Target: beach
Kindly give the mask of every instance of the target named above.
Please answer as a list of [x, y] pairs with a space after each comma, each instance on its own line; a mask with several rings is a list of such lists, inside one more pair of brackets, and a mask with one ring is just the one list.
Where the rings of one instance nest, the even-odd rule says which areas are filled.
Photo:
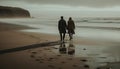
[[[38, 51], [35, 47], [35, 49], [29, 49], [21, 51], [17, 51], [17, 52], [15, 51], [11, 53], [7, 52], [8, 53], [2, 54], [0, 56], [0, 68], [3, 69], [9, 69], [7, 68], [14, 69], [41, 69], [39, 68], [46, 69], [50, 69], [52, 68], [61, 69], [65, 68], [64, 69], [68, 67], [68, 68], [72, 69], [69, 67], [69, 64], [73, 65], [73, 68], [78, 66], [72, 62], [70, 63], [68, 63], [68, 61], [73, 59], [76, 60], [73, 62], [78, 63], [77, 61], [79, 60], [79, 64], [80, 63], [83, 65], [84, 68], [84, 63], [80, 62], [80, 60], [81, 59], [75, 59], [72, 57], [71, 58], [62, 56], [63, 55], [59, 55], [49, 52], [50, 50], [51, 52], [51, 46], [50, 48], [48, 44], [48, 47], [43, 48], [39, 48]], [[48, 42], [57, 41], [59, 37], [45, 34], [29, 33], [25, 33], [17, 31], [19, 30], [25, 29], [28, 27], [18, 27], [16, 28], [17, 25], [16, 25], [1, 23], [0, 28], [1, 29], [0, 36], [1, 40], [0, 38], [0, 50], [10, 49], [14, 48], [18, 48], [22, 46], [28, 46], [34, 44], [38, 44], [46, 42], [46, 43]], [[36, 55], [38, 54], [36, 53], [42, 53], [40, 54]], [[68, 64], [66, 64], [67, 62]], [[67, 65], [64, 65], [65, 64]]]
[[[50, 24], [41, 22], [41, 23], [39, 26], [38, 23], [34, 24], [28, 20], [28, 23], [25, 23], [23, 19], [23, 21], [20, 20], [19, 19], [17, 23], [17, 19], [11, 19], [13, 20], [7, 19], [9, 20], [1, 20], [0, 25], [0, 69], [9, 69], [7, 68], [14, 69], [68, 69], [66, 68], [73, 69], [95, 69], [98, 67], [104, 67], [100, 69], [104, 69], [108, 67], [108, 68], [112, 66], [108, 66], [106, 65], [109, 63], [112, 65], [111, 63], [120, 65], [119, 64], [120, 57], [118, 47], [119, 49], [119, 38], [115, 37], [114, 39], [110, 38], [112, 35], [109, 35], [109, 36], [102, 40], [99, 39], [103, 36], [97, 37], [93, 35], [98, 35], [96, 34], [92, 35], [90, 34], [87, 35], [81, 31], [81, 36], [78, 36], [79, 34], [74, 35], [74, 39], [71, 41], [69, 41], [68, 33], [66, 36], [65, 43], [65, 47], [63, 47], [67, 50], [63, 50], [61, 46], [62, 46], [60, 42], [59, 41], [59, 34], [55, 27], [52, 26], [54, 25], [51, 20]], [[117, 24], [117, 32], [116, 31], [116, 29], [108, 30], [107, 32], [108, 32], [114, 31], [115, 34], [112, 34], [114, 35], [118, 35], [119, 29], [118, 31], [119, 27]], [[84, 30], [85, 32], [92, 32], [92, 33], [99, 30], [99, 29], [92, 28], [96, 30], [92, 31], [91, 31], [92, 29], [90, 28], [89, 30], [87, 29]], [[106, 31], [107, 30], [103, 30], [103, 32], [106, 32]], [[102, 35], [105, 36], [106, 33]], [[112, 53], [112, 51], [113, 47], [114, 49]], [[75, 30], [78, 31], [79, 31], [79, 29]], [[88, 29], [88, 25], [86, 26]], [[91, 27], [91, 26], [89, 24], [89, 27]], [[45, 29], [43, 28], [48, 27]], [[85, 28], [80, 29], [82, 30]], [[52, 29], [51, 30], [51, 31], [48, 30]], [[90, 37], [89, 37], [90, 35], [92, 36]], [[95, 37], [93, 38], [92, 38], [93, 36]], [[113, 68], [115, 66], [114, 64]], [[57, 25], [56, 23], [55, 26]]]

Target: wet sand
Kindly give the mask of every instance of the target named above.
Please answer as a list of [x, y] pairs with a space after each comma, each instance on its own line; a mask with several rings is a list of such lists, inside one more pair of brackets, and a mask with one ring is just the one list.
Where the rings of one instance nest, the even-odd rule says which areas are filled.
[[[1, 23], [0, 24], [0, 69], [32, 69], [67, 69], [65, 68], [73, 69], [77, 69], [81, 68], [83, 69], [87, 69], [90, 68], [85, 66], [86, 64], [84, 62], [80, 61], [82, 58], [69, 57], [67, 56], [53, 53], [52, 50], [53, 48], [51, 46], [59, 45], [59, 44], [58, 40], [59, 36], [55, 36], [53, 35], [33, 33], [22, 32], [18, 31], [21, 30], [29, 28], [29, 27], [22, 26], [9, 24]], [[40, 54], [37, 54], [38, 53]]]
[[[30, 29], [30, 27], [23, 26], [11, 24], [8, 24], [0, 22], [0, 69], [6, 69], [10, 68], [11, 69], [68, 69], [66, 68], [73, 69], [88, 69], [92, 68], [90, 66], [87, 62], [92, 60], [87, 60], [90, 58], [88, 57], [75, 57], [73, 52], [74, 49], [70, 48], [70, 51], [73, 51], [69, 53], [73, 55], [66, 54], [66, 51], [65, 50], [61, 50], [61, 54], [60, 51], [59, 35], [53, 35], [40, 33], [36, 33], [24, 32], [19, 31], [19, 30]], [[100, 46], [119, 45], [119, 44], [112, 42], [102, 42], [90, 39], [83, 38], [81, 37], [79, 38], [75, 37], [75, 38], [73, 41], [74, 44], [77, 45]], [[69, 44], [70, 42], [67, 37], [65, 42]], [[87, 48], [80, 48], [85, 51], [89, 49], [89, 48], [85, 47]], [[102, 67], [104, 68], [100, 67], [98, 68], [105, 69], [106, 69], [106, 66]], [[116, 63], [119, 64], [119, 63], [120, 62]], [[100, 57], [103, 58], [105, 57]], [[95, 55], [94, 53], [93, 55]], [[110, 64], [112, 64], [111, 62]], [[68, 50], [67, 52], [68, 53]]]

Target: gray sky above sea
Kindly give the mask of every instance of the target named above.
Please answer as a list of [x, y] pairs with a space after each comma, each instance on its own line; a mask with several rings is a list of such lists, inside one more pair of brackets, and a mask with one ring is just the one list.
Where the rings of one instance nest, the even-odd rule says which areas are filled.
[[82, 17], [86, 16], [93, 17], [91, 16], [95, 17], [93, 16], [108, 17], [110, 16], [113, 17], [111, 16], [116, 17], [116, 16], [119, 17], [120, 15], [120, 0], [0, 0], [0, 5], [5, 6], [22, 7], [20, 8], [28, 9], [30, 11], [31, 15], [35, 17], [44, 16], [58, 16], [62, 15], [69, 16], [84, 16]]

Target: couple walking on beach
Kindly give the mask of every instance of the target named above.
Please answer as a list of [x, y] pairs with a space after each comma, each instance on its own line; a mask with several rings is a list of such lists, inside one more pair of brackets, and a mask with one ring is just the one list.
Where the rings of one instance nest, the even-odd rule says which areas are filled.
[[75, 28], [75, 25], [73, 19], [72, 21], [72, 17], [70, 17], [66, 25], [66, 22], [63, 17], [62, 15], [61, 18], [58, 23], [58, 28], [60, 35], [60, 39], [63, 43], [64, 42], [65, 34], [66, 34], [66, 30], [68, 30], [69, 37], [70, 39], [69, 40], [73, 39], [73, 34], [75, 34], [75, 30], [74, 32]]

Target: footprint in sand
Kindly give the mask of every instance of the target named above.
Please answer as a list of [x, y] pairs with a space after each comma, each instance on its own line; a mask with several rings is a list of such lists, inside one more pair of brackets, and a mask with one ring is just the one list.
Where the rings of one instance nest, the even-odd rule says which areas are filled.
[[84, 65], [85, 68], [89, 68], [89, 65]]
[[64, 64], [67, 62], [63, 61], [60, 63]]
[[38, 58], [34, 60], [40, 63], [44, 63], [43, 60], [45, 59], [41, 58]]
[[35, 56], [34, 55], [30, 55], [31, 58], [35, 58]]
[[40, 59], [35, 59], [36, 61], [40, 61]]
[[39, 61], [39, 63], [45, 63], [43, 61]]
[[78, 65], [74, 65], [76, 64], [72, 65], [74, 67], [78, 67]]
[[48, 57], [48, 61], [51, 61], [55, 58], [50, 57], [49, 59]]
[[51, 60], [55, 58], [50, 57], [49, 59], [51, 59]]
[[40, 60], [44, 60], [42, 57]]
[[83, 59], [79, 61], [86, 62], [89, 60]]
[[49, 59], [48, 59], [47, 61], [53, 61]]
[[37, 54], [37, 52], [33, 51], [34, 52], [30, 52], [33, 54]]
[[48, 65], [48, 67], [53, 68], [54, 68], [56, 67], [52, 65]]

